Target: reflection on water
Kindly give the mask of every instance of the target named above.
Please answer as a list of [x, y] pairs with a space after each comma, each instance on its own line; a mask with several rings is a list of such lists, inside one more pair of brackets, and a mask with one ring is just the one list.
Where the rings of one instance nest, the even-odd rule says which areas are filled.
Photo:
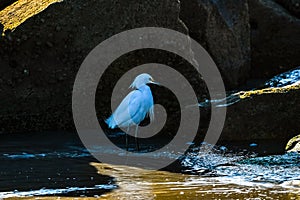
[[124, 166], [112, 166], [105, 164], [92, 163], [102, 174], [110, 174], [117, 179], [116, 180], [120, 187], [114, 191], [103, 195], [103, 199], [216, 199], [242, 199], [247, 198], [276, 199], [297, 199], [297, 194], [300, 194], [300, 188], [288, 188], [283, 185], [247, 183], [236, 178], [223, 176], [224, 177], [201, 177], [197, 175], [176, 174], [159, 171], [142, 170], [142, 169]]
[[[17, 199], [15, 198], [36, 199], [38, 195], [38, 199], [55, 199], [59, 196], [64, 199], [73, 199], [77, 197], [84, 199], [91, 199], [95, 198], [104, 199], [244, 199], [248, 198], [267, 199], [298, 199], [300, 192], [300, 155], [296, 153], [290, 153], [283, 155], [260, 157], [252, 155], [237, 155], [226, 153], [226, 148], [222, 147], [209, 153], [200, 153], [204, 149], [195, 148], [186, 155], [181, 161], [183, 173], [173, 173], [162, 171], [145, 170], [140, 168], [100, 163], [93, 159], [83, 147], [73, 134], [59, 133], [50, 134], [41, 134], [1, 136], [0, 145], [0, 198]], [[161, 155], [166, 157], [171, 154]]]

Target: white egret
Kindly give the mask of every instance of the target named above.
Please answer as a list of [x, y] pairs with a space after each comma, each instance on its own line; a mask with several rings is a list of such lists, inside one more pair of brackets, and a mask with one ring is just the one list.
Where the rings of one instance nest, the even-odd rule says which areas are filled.
[[[117, 108], [109, 118], [105, 120], [109, 128], [113, 129], [117, 127], [127, 127], [127, 133], [129, 132], [129, 126], [136, 126], [135, 131], [135, 137], [136, 147], [139, 151], [138, 137], [137, 139], [138, 126], [145, 118], [148, 115], [150, 118], [150, 122], [152, 122], [154, 118], [154, 103], [152, 93], [149, 86], [147, 84], [151, 83], [153, 84], [157, 84], [149, 74], [144, 73], [137, 76], [129, 88], [135, 89], [125, 97]], [[128, 133], [126, 135], [126, 148], [128, 151]]]

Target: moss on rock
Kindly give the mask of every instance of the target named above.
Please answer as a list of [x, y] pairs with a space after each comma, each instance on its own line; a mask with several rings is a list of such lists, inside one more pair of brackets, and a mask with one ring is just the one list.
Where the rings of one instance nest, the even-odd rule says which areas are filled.
[[300, 135], [293, 137], [287, 144], [286, 146], [286, 150], [289, 151], [296, 151], [300, 152]]

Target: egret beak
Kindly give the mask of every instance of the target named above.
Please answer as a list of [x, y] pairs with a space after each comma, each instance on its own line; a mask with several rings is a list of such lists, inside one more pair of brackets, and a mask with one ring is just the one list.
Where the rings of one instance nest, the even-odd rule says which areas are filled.
[[151, 78], [150, 81], [151, 84], [160, 85], [160, 83], [156, 82], [155, 82], [153, 78]]
[[153, 81], [149, 82], [152, 84], [159, 85], [161, 84], [157, 82], [151, 82]]

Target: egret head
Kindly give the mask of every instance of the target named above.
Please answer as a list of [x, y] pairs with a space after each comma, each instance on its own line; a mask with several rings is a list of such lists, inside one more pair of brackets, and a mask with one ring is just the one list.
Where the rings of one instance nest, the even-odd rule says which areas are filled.
[[157, 84], [149, 74], [145, 73], [138, 75], [130, 86], [130, 88], [138, 88], [149, 83]]

